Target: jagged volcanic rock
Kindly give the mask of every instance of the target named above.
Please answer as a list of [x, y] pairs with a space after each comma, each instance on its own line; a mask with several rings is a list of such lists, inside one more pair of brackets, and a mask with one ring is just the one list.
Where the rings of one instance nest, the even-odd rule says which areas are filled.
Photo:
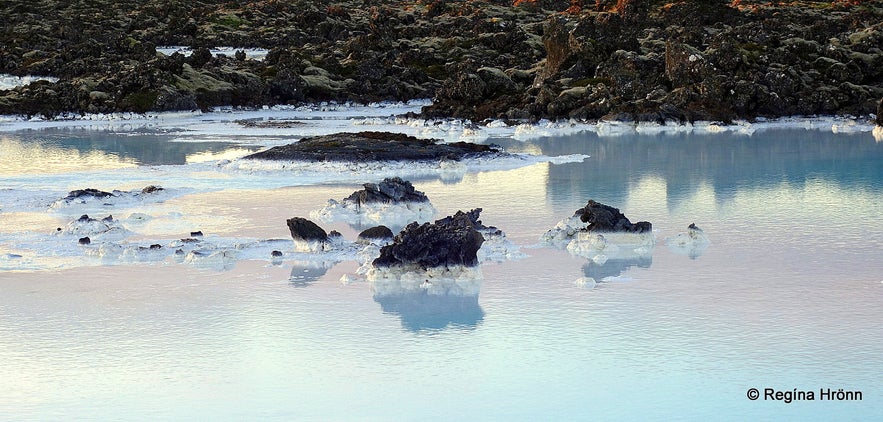
[[371, 203], [385, 203], [396, 204], [404, 202], [428, 202], [429, 200], [423, 192], [416, 190], [410, 182], [397, 177], [386, 178], [378, 184], [370, 183], [364, 183], [364, 189], [354, 192], [343, 201], [349, 201], [361, 205]]
[[457, 266], [473, 267], [478, 264], [477, 252], [485, 240], [479, 230], [486, 229], [478, 219], [481, 209], [477, 208], [468, 212], [458, 211], [455, 215], [424, 224], [411, 223], [394, 238], [393, 244], [383, 247], [378, 258], [373, 261], [373, 267], [418, 266], [423, 268]]

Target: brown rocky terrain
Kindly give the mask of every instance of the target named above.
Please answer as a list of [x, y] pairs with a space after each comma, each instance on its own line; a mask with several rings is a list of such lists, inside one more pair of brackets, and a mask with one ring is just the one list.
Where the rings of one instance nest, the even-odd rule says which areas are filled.
[[[433, 98], [434, 104], [424, 109], [425, 116], [482, 119], [598, 118], [681, 121], [701, 119], [724, 120], [762, 116], [829, 114], [867, 115], [875, 112], [883, 93], [883, 5], [881, 1], [785, 2], [682, 0], [678, 1], [630, 0], [606, 1], [503, 0], [345, 1], [123, 1], [85, 0], [69, 2], [9, 0], [0, 5], [0, 74], [54, 76], [58, 82], [42, 81], [0, 92], [0, 114], [47, 115], [93, 112], [187, 110], [227, 105], [248, 107], [321, 101], [360, 102]], [[265, 60], [248, 59], [244, 54], [212, 55], [208, 48], [223, 46], [268, 49]], [[157, 54], [157, 45], [192, 46], [192, 56]]]

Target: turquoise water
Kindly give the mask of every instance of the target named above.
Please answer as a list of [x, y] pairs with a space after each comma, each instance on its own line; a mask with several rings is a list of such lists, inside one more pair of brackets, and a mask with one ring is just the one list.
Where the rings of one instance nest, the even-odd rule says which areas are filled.
[[[341, 282], [343, 276], [356, 274], [357, 263], [242, 260], [226, 270], [202, 269], [170, 263], [81, 266], [74, 261], [52, 270], [0, 271], [0, 420], [83, 419], [472, 420], [816, 419], [867, 420], [883, 413], [883, 336], [879, 327], [883, 312], [883, 146], [868, 133], [838, 134], [816, 130], [770, 129], [749, 136], [735, 133], [601, 136], [590, 132], [532, 139], [489, 138], [509, 151], [548, 155], [587, 154], [583, 163], [539, 163], [516, 169], [467, 173], [456, 179], [415, 178], [414, 185], [426, 193], [442, 217], [460, 209], [483, 207], [482, 220], [505, 231], [528, 257], [482, 265], [483, 279], [478, 297], [375, 297], [367, 281]], [[124, 137], [75, 131], [2, 134], [4, 151], [37, 158], [31, 163], [1, 166], [6, 202], [19, 201], [0, 209], [0, 254], [12, 249], [12, 238], [53, 226], [68, 217], [20, 205], [20, 196], [88, 187], [129, 189], [151, 182], [201, 187], [146, 211], [180, 216], [190, 224], [224, 236], [287, 237], [284, 219], [321, 207], [328, 198], [340, 199], [360, 186], [349, 176], [306, 185], [290, 175], [270, 176], [274, 181], [195, 168], [201, 162], [256, 148], [237, 139], [180, 142], [181, 133], [137, 132]], [[652, 221], [657, 241], [650, 257], [594, 262], [538, 243], [539, 236], [591, 199], [616, 206], [632, 219]], [[665, 239], [684, 231], [691, 222], [701, 227], [712, 242], [701, 254], [686, 255], [666, 247]], [[815, 400], [778, 401], [764, 398], [764, 389], [814, 391]], [[861, 401], [820, 401], [820, 388], [862, 392]], [[327, 226], [353, 237], [357, 230], [337, 222]], [[585, 275], [598, 280], [594, 289], [574, 282]], [[760, 400], [747, 399], [749, 388], [760, 389]]]

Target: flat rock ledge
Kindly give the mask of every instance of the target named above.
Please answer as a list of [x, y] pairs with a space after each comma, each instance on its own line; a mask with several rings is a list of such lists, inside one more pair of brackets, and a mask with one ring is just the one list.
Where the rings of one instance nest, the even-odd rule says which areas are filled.
[[326, 161], [345, 162], [399, 161], [459, 160], [470, 157], [495, 156], [504, 154], [498, 147], [464, 142], [444, 143], [435, 139], [421, 139], [400, 133], [380, 132], [361, 132], [357, 133], [342, 133], [304, 138], [295, 143], [274, 147], [267, 150], [246, 156], [245, 159], [253, 159], [322, 162]]

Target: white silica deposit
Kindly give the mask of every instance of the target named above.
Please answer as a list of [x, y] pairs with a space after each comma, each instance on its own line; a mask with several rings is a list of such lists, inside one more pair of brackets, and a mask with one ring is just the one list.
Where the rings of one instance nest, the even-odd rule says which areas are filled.
[[651, 232], [640, 233], [620, 232], [590, 232], [584, 231], [588, 223], [581, 221], [580, 216], [571, 216], [560, 221], [551, 229], [541, 236], [541, 241], [552, 246], [566, 249], [571, 254], [587, 258], [601, 265], [609, 259], [629, 259], [652, 256], [652, 252], [655, 245], [655, 235]]
[[587, 227], [588, 223], [581, 221], [580, 216], [576, 215], [561, 220], [551, 229], [541, 236], [541, 241], [554, 246], [565, 247], [573, 238], [576, 234]]
[[0, 90], [8, 90], [23, 86], [26, 86], [37, 81], [46, 81], [52, 83], [57, 82], [59, 78], [43, 76], [18, 76], [6, 74], [0, 74]]
[[337, 221], [343, 221], [355, 226], [366, 227], [380, 225], [385, 225], [391, 227], [403, 227], [412, 222], [425, 222], [430, 220], [437, 212], [429, 201], [421, 202], [411, 202], [389, 203], [378, 202], [363, 204], [348, 200], [338, 201], [331, 199], [321, 209], [310, 212], [310, 217], [326, 223]]
[[494, 229], [480, 230], [484, 240], [477, 254], [477, 256], [480, 262], [501, 262], [513, 259], [520, 259], [528, 256], [521, 251], [519, 246], [511, 242], [502, 231]]
[[128, 236], [132, 233], [121, 225], [110, 216], [100, 219], [91, 218], [86, 215], [84, 215], [79, 218], [70, 222], [66, 225], [55, 232], [56, 235], [66, 235], [78, 237], [90, 237], [90, 239], [113, 240], [121, 240]]

